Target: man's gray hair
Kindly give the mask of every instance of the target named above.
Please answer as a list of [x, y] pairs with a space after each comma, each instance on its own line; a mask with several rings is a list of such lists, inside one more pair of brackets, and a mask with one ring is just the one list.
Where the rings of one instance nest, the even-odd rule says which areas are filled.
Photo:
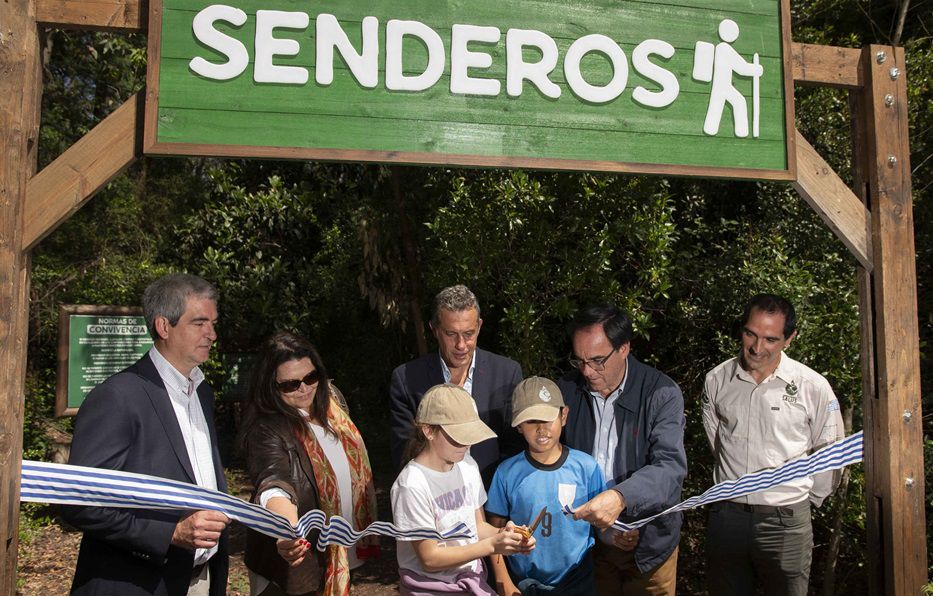
[[432, 321], [435, 326], [439, 324], [440, 320], [440, 310], [442, 309], [457, 312], [472, 308], [476, 309], [478, 316], [480, 313], [480, 306], [475, 296], [471, 290], [464, 285], [459, 284], [442, 289], [436, 296], [435, 295]]
[[217, 290], [207, 281], [197, 276], [185, 273], [173, 273], [164, 276], [151, 283], [145, 290], [143, 296], [143, 311], [150, 335], [155, 339], [160, 339], [154, 325], [156, 318], [165, 317], [172, 326], [176, 325], [185, 311], [187, 299], [192, 296], [209, 299], [216, 302], [218, 297]]

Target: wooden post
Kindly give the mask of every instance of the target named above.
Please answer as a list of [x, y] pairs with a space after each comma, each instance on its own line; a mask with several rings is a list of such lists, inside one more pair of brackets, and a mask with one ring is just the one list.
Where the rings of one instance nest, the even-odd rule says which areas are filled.
[[0, 4], [0, 134], [3, 156], [0, 160], [0, 496], [0, 594], [13, 594], [15, 590], [18, 540], [20, 471], [22, 451], [25, 365], [27, 351], [29, 266], [28, 255], [22, 250], [24, 209], [27, 181], [35, 171], [36, 164], [41, 86], [40, 56], [34, 3], [30, 0], [7, 0]]
[[859, 73], [865, 87], [852, 95], [855, 189], [870, 209], [874, 269], [871, 275], [861, 269], [859, 279], [864, 386], [863, 409], [866, 433], [865, 453], [868, 530], [869, 593], [874, 594], [918, 594], [926, 581], [926, 530], [924, 506], [924, 478], [915, 257], [908, 136], [906, 72], [903, 48], [872, 46], [863, 50]]

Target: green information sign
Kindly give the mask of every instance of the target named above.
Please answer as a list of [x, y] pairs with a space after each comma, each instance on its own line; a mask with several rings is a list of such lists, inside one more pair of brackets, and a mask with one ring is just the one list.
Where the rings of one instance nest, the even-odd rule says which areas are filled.
[[148, 153], [343, 160], [614, 171], [793, 180], [793, 106], [789, 62], [789, 8], [786, 0], [673, 0], [666, 2], [623, 0], [552, 1], [538, 0], [473, 0], [469, 2], [428, 0], [324, 0], [312, 3], [294, 0], [229, 0], [222, 4], [198, 0], [154, 0], [150, 4], [150, 52], [145, 144]]
[[153, 344], [142, 315], [134, 308], [67, 305], [62, 307], [60, 319], [59, 372], [59, 387], [56, 411], [57, 415], [74, 414], [90, 390], [110, 376], [124, 369], [145, 354]]

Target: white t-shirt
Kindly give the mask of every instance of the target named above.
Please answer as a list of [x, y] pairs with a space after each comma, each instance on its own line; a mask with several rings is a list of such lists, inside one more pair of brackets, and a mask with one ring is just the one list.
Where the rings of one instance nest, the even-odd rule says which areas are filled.
[[[476, 510], [484, 505], [487, 497], [477, 465], [469, 454], [448, 472], [435, 471], [413, 461], [409, 462], [400, 473], [391, 490], [391, 500], [395, 525], [404, 530], [429, 528], [442, 532], [452, 529], [459, 522], [465, 523], [474, 536], [469, 539], [451, 540], [438, 542], [440, 546], [459, 546], [477, 542]], [[479, 564], [476, 560], [442, 571], [428, 572], [422, 566], [410, 542], [400, 538], [397, 543], [397, 558], [399, 567], [407, 569], [423, 576], [445, 581], [453, 581], [456, 576], [467, 571], [479, 572]]]
[[[315, 436], [335, 474], [339, 492], [341, 508], [341, 516], [353, 525], [352, 481], [347, 457], [340, 439], [334, 435], [326, 433], [323, 427], [317, 424], [309, 423], [310, 428]], [[348, 565], [351, 570], [359, 567], [363, 562], [357, 557], [356, 547], [347, 549]], [[358, 531], [364, 528], [353, 527]]]

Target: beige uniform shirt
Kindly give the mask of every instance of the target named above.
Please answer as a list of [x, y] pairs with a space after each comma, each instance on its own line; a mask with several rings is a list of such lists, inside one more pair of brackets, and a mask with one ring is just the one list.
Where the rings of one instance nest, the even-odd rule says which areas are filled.
[[[715, 458], [714, 478], [717, 483], [738, 478], [745, 474], [776, 467], [790, 460], [810, 453], [828, 444], [844, 438], [844, 427], [839, 404], [827, 380], [815, 371], [782, 353], [780, 362], [774, 373], [759, 384], [741, 367], [739, 358], [733, 358], [717, 366], [706, 376], [702, 407], [704, 427]], [[842, 471], [831, 471], [790, 482], [765, 491], [734, 499], [742, 503], [782, 506], [798, 503], [808, 498], [817, 506], [834, 490]]]

